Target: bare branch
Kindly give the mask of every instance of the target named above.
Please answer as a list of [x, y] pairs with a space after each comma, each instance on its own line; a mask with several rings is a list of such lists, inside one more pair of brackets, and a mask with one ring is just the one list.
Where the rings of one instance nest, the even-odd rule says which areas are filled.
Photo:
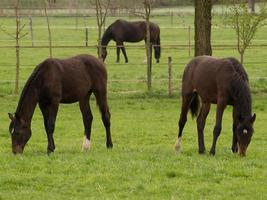
[[21, 39], [28, 35], [29, 32], [28, 32], [24, 33], [24, 34], [19, 36], [18, 39]]
[[16, 39], [16, 37], [4, 29], [3, 30], [2, 25], [0, 25], [0, 30], [5, 33], [5, 34], [13, 39]]

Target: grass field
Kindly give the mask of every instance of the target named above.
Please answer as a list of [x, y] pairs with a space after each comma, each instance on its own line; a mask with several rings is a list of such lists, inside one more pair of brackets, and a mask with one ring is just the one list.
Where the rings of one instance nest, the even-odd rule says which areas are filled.
[[[267, 158], [266, 154], [267, 138], [266, 134], [267, 106], [267, 66], [266, 47], [249, 48], [245, 58], [245, 67], [249, 75], [253, 101], [253, 110], [257, 115], [255, 126], [255, 132], [246, 157], [241, 157], [232, 154], [231, 149], [232, 128], [231, 107], [226, 108], [223, 120], [223, 129], [218, 142], [216, 156], [198, 155], [196, 124], [190, 117], [184, 131], [181, 155], [173, 151], [173, 146], [177, 136], [177, 123], [180, 110], [180, 81], [185, 63], [191, 59], [186, 48], [168, 48], [167, 44], [188, 44], [187, 28], [190, 24], [193, 28], [193, 17], [189, 15], [184, 17], [184, 21], [177, 17], [173, 26], [168, 16], [157, 16], [152, 19], [163, 27], [161, 31], [163, 48], [161, 63], [153, 65], [153, 94], [147, 94], [144, 80], [146, 76], [146, 67], [144, 63], [145, 52], [141, 43], [139, 49], [127, 44], [130, 64], [115, 64], [115, 50], [110, 47], [107, 62], [109, 78], [109, 102], [111, 114], [111, 128], [114, 144], [114, 148], [109, 152], [105, 147], [105, 136], [104, 129], [94, 98], [91, 102], [94, 118], [92, 130], [92, 148], [90, 152], [81, 152], [81, 147], [83, 136], [83, 126], [78, 104], [66, 105], [61, 105], [57, 119], [55, 134], [56, 150], [52, 156], [46, 156], [47, 139], [43, 126], [43, 120], [38, 107], [35, 112], [32, 123], [32, 137], [26, 147], [23, 155], [15, 156], [11, 154], [11, 143], [8, 131], [9, 121], [7, 113], [15, 111], [19, 97], [13, 94], [15, 72], [15, 50], [11, 48], [0, 48], [0, 171], [0, 200], [13, 199], [145, 199], [267, 199]], [[84, 45], [84, 25], [80, 23], [76, 31], [75, 18], [51, 18], [54, 45]], [[21, 88], [36, 64], [48, 57], [48, 50], [43, 48], [35, 49], [27, 48], [21, 50]], [[214, 16], [214, 23], [219, 26], [213, 28], [212, 40], [214, 44], [235, 44], [234, 31], [223, 27], [220, 16]], [[47, 37], [44, 18], [34, 18], [34, 25], [36, 45], [46, 45]], [[80, 53], [90, 53], [96, 56], [96, 50], [92, 48], [57, 48], [53, 50], [55, 57], [63, 58]], [[173, 56], [173, 73], [174, 93], [172, 97], [167, 96], [167, 56]], [[215, 105], [207, 119], [205, 139], [207, 151], [212, 141], [212, 132], [215, 121]], [[213, 49], [213, 55], [218, 57], [229, 56], [239, 57], [234, 49], [225, 48]], [[254, 44], [267, 44], [266, 26], [257, 33]], [[1, 32], [0, 39], [0, 46], [14, 45], [13, 41]], [[8, 31], [12, 31], [13, 23], [12, 19], [0, 18], [0, 22]], [[90, 28], [89, 44], [96, 45], [96, 29]], [[30, 45], [30, 39], [28, 35], [22, 42], [23, 45]], [[88, 24], [94, 26], [93, 18], [89, 18]], [[115, 18], [110, 18], [107, 24], [111, 23]]]

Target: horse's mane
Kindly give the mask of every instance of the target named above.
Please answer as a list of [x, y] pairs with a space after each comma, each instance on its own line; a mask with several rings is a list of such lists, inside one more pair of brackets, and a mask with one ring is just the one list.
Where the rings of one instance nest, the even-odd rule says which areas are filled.
[[106, 30], [103, 35], [101, 39], [101, 45], [107, 45], [111, 39], [112, 29], [112, 25], [114, 24], [111, 24]]
[[230, 83], [230, 87], [231, 95], [234, 100], [235, 104], [234, 106], [238, 106], [239, 108], [239, 113], [242, 115], [250, 114], [251, 112], [251, 101], [252, 103], [251, 96], [249, 86], [248, 76], [245, 70], [240, 62], [234, 58], [228, 58], [231, 62], [233, 66], [236, 71], [236, 73], [234, 74]]
[[33, 82], [39, 73], [40, 69], [40, 66], [42, 63], [36, 67], [28, 79], [22, 91], [18, 104], [16, 112], [17, 115], [18, 113], [21, 109], [23, 103], [30, 89]]
[[248, 82], [249, 80], [248, 81], [248, 76], [244, 68], [240, 62], [235, 58], [231, 57], [228, 57], [227, 60], [229, 60], [232, 64], [237, 73], [241, 76], [243, 80]]

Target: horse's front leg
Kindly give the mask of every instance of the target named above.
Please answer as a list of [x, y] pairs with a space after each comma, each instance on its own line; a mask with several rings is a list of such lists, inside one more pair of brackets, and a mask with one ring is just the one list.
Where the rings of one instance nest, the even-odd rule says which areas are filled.
[[82, 145], [82, 149], [85, 150], [89, 150], [91, 146], [91, 140], [90, 142], [91, 133], [91, 129], [93, 118], [93, 116], [90, 108], [89, 99], [91, 94], [90, 93], [89, 97], [84, 99], [79, 102], [80, 109], [82, 114], [84, 126], [85, 131], [84, 135], [85, 134], [84, 140]]
[[44, 120], [44, 124], [47, 135], [48, 142], [47, 153], [49, 154], [55, 151], [55, 145], [53, 135], [55, 127], [55, 123], [58, 110], [59, 103], [58, 102], [54, 102], [54, 103], [45, 104], [43, 103], [39, 103], [40, 108], [42, 112]]
[[117, 51], [117, 58], [116, 62], [119, 63], [120, 61], [120, 47], [118, 47], [118, 44], [116, 49]]
[[223, 99], [219, 99], [217, 102], [216, 120], [216, 124], [214, 128], [213, 135], [213, 141], [212, 146], [210, 150], [210, 154], [215, 155], [216, 149], [216, 143], [219, 136], [221, 132], [222, 117], [223, 115], [224, 110], [227, 104], [226, 103]]
[[233, 108], [233, 125], [232, 129], [233, 133], [232, 144], [232, 151], [233, 153], [237, 153], [238, 152], [237, 141], [236, 131], [237, 123], [237, 117], [235, 113], [235, 108]]
[[121, 46], [121, 49], [125, 59], [125, 63], [128, 63], [128, 59], [125, 48], [123, 43], [119, 46]]

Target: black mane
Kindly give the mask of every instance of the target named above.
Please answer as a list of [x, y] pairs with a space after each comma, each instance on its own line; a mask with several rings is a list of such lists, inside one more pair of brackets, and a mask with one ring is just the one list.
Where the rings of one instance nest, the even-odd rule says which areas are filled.
[[16, 112], [17, 115], [21, 109], [23, 105], [23, 103], [29, 92], [29, 91], [34, 84], [32, 84], [33, 82], [36, 78], [39, 73], [40, 66], [41, 64], [37, 66], [32, 73], [28, 79], [22, 91], [18, 104]]
[[239, 111], [239, 115], [244, 116], [251, 115], [251, 105], [252, 103], [250, 91], [249, 84], [248, 76], [243, 67], [236, 59], [232, 58], [231, 60], [234, 67], [236, 71], [236, 73], [234, 74], [230, 84], [231, 88], [230, 87], [231, 96], [234, 102], [233, 101], [234, 106], [237, 106], [237, 110]]

